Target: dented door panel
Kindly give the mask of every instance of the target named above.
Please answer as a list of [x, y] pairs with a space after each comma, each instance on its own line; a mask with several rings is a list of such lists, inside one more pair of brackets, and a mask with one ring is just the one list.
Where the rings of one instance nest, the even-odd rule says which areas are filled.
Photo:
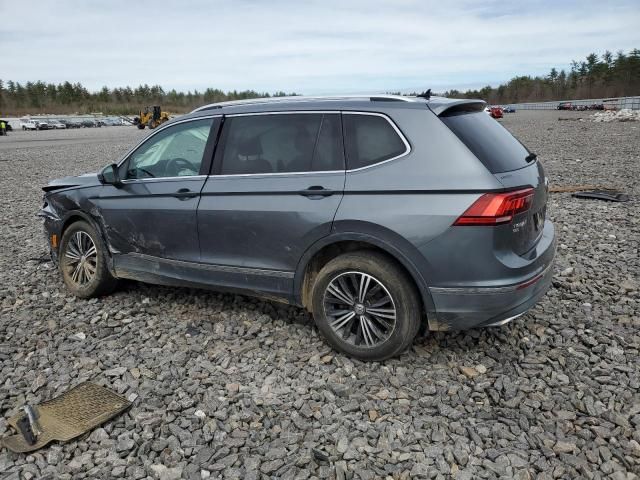
[[125, 254], [133, 252], [163, 258], [197, 262], [200, 258], [200, 254], [197, 233], [196, 212], [200, 191], [204, 183], [204, 177], [191, 177], [193, 178], [134, 181], [128, 182], [119, 188], [106, 184], [95, 201], [105, 226], [105, 233], [112, 251]]

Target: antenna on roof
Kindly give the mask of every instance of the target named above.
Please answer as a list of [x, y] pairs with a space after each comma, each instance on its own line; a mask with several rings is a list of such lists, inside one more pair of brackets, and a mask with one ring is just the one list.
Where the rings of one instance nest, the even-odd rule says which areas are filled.
[[422, 98], [426, 98], [424, 99], [429, 100], [432, 94], [430, 87], [428, 90], [422, 93], [417, 95], [417, 97]]

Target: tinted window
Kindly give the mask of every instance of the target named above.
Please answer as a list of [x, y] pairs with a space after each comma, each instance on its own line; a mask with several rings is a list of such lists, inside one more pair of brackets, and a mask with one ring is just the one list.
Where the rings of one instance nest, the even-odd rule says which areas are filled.
[[213, 119], [204, 119], [191, 122], [186, 122], [168, 127], [159, 132], [144, 143], [129, 157], [125, 179], [188, 176], [198, 175]]
[[325, 114], [323, 117], [320, 130], [315, 148], [312, 166], [312, 171], [321, 171], [340, 170], [344, 169], [341, 118], [339, 114]]
[[442, 120], [454, 133], [493, 174], [515, 170], [527, 166], [526, 158], [530, 152], [501, 125], [484, 112], [475, 113], [457, 113], [441, 116]]
[[225, 122], [225, 145], [222, 161], [221, 174], [281, 173], [336, 170], [343, 169], [340, 119], [338, 114], [273, 114], [263, 115], [232, 117]]
[[375, 115], [349, 114], [344, 114], [343, 119], [345, 138], [345, 149], [347, 157], [347, 166], [350, 170], [363, 167], [387, 160], [405, 153], [407, 147], [390, 123], [383, 117]]

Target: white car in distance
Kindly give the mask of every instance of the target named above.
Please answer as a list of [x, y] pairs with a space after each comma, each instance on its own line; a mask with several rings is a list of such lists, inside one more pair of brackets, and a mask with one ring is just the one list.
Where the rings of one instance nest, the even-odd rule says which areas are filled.
[[51, 120], [48, 122], [50, 130], [51, 129], [65, 129], [67, 128], [66, 125], [58, 120]]
[[20, 121], [20, 125], [23, 131], [24, 130], [37, 130], [38, 128], [36, 122], [29, 118], [21, 118]]

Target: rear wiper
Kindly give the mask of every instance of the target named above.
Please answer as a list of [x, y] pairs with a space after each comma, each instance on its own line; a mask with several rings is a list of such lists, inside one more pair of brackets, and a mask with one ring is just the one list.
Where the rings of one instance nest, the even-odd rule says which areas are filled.
[[525, 161], [528, 163], [532, 162], [532, 161], [536, 160], [537, 156], [538, 155], [532, 152], [525, 157]]

